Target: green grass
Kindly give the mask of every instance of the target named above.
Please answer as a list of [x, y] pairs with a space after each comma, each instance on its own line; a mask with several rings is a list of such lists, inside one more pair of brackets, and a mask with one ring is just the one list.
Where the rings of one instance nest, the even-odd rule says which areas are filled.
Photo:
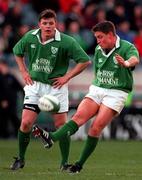
[[[24, 168], [17, 171], [13, 171], [9, 170], [9, 166], [12, 161], [12, 157], [16, 154], [17, 148], [17, 144], [16, 140], [9, 140], [5, 141], [0, 139], [0, 180], [72, 180], [70, 179], [77, 180], [142, 180], [142, 142], [138, 141], [123, 141], [125, 142], [117, 141], [101, 141], [98, 145], [95, 153], [89, 158], [84, 167], [81, 173], [72, 175], [64, 172], [60, 172], [59, 167], [60, 159], [58, 146], [56, 143], [53, 148], [49, 150], [43, 148], [40, 141], [32, 141], [29, 146], [26, 156], [26, 165]], [[71, 150], [70, 161], [73, 162], [78, 158], [81, 149], [84, 143], [80, 141], [73, 141], [72, 143]]]

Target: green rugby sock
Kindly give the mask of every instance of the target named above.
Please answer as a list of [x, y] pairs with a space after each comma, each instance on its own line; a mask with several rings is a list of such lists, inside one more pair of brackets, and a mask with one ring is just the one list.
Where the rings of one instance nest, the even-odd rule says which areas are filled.
[[68, 163], [69, 152], [70, 148], [70, 137], [67, 137], [67, 136], [63, 138], [59, 141], [59, 145], [61, 153], [62, 158], [61, 163], [61, 165], [64, 165]]
[[98, 141], [98, 138], [94, 137], [88, 136], [83, 149], [79, 160], [78, 159], [77, 164], [79, 164], [80, 166], [84, 166], [83, 165], [85, 162], [95, 149]]
[[79, 127], [78, 126], [75, 122], [71, 120], [72, 121], [70, 121], [63, 126], [55, 132], [51, 132], [50, 134], [52, 139], [54, 142], [62, 139], [67, 136], [67, 137], [72, 135], [73, 134], [77, 131]]
[[25, 133], [19, 130], [18, 133], [19, 147], [19, 158], [23, 160], [25, 159], [25, 155], [27, 147], [30, 141], [30, 136], [31, 132], [27, 133]]

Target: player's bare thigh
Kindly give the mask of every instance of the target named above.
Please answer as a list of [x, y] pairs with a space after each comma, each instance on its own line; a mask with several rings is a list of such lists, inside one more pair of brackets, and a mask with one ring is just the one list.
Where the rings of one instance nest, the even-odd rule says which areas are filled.
[[96, 117], [95, 118], [95, 119], [92, 124], [89, 130], [89, 135], [92, 136], [99, 137], [102, 131], [105, 127], [107, 125], [110, 123], [117, 113], [116, 111], [102, 104], [101, 103], [100, 108]]
[[84, 124], [98, 112], [99, 106], [96, 102], [91, 99], [87, 97], [85, 97], [79, 105], [77, 109], [77, 112], [73, 115], [72, 120], [75, 121], [78, 125], [79, 126], [83, 125]]

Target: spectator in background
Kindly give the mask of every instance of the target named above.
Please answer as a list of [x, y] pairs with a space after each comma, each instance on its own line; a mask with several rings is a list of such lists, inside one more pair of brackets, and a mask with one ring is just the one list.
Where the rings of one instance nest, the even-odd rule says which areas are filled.
[[76, 39], [76, 40], [85, 51], [87, 51], [88, 46], [87, 45], [86, 41], [85, 40], [81, 34], [81, 29], [79, 21], [76, 19], [67, 18], [66, 23], [65, 21], [66, 29], [66, 33], [71, 36], [75, 39]]
[[116, 0], [114, 7], [115, 8], [107, 12], [107, 20], [113, 21], [112, 22], [116, 25], [117, 25], [125, 19], [126, 20], [128, 20], [127, 13], [126, 15], [126, 10], [124, 6], [123, 2], [118, 2], [120, 1], [117, 2]]
[[32, 4], [28, 3], [26, 4], [22, 4], [22, 13], [21, 11], [22, 15], [21, 24], [24, 25], [28, 25], [28, 26], [33, 28], [37, 26], [38, 16], [36, 12], [34, 10]]
[[68, 1], [63, 0], [59, 0], [60, 9], [62, 13], [66, 14], [70, 13], [72, 8], [74, 5], [78, 5], [81, 6], [82, 4], [82, 0], [66, 0]]
[[134, 18], [133, 16], [133, 21], [131, 22], [133, 25], [133, 27], [132, 28], [137, 31], [138, 29], [139, 31], [139, 29], [142, 25], [142, 5], [136, 5], [133, 10]]
[[12, 29], [11, 25], [7, 24], [8, 25], [4, 25], [1, 29], [0, 36], [0, 54], [2, 55], [4, 52], [9, 53], [9, 51], [6, 51], [10, 48], [11, 44], [9, 43], [12, 37]]
[[86, 3], [86, 6], [85, 4], [83, 11], [82, 9], [82, 14], [84, 22], [84, 27], [90, 30], [93, 26], [94, 25], [97, 23], [95, 15], [95, 10], [96, 10], [98, 6], [97, 6], [96, 2], [92, 1], [90, 1]]
[[0, 0], [0, 12], [3, 12], [1, 13], [6, 14], [8, 11], [10, 0]]
[[30, 28], [28, 25], [24, 24], [20, 25], [19, 27], [15, 33], [12, 37], [11, 42], [12, 42], [11, 45], [12, 43], [10, 50], [11, 53], [12, 51], [12, 49], [15, 44], [15, 42], [16, 44], [18, 40], [19, 41], [22, 36], [31, 29]]
[[139, 26], [138, 32], [134, 38], [134, 43], [137, 48], [139, 52], [140, 57], [142, 60], [142, 25], [140, 28]]
[[135, 35], [131, 30], [130, 32], [130, 24], [126, 19], [122, 19], [122, 21], [120, 21], [117, 25], [117, 33], [120, 38], [128, 41], [132, 43]]
[[[78, 20], [78, 23], [79, 21], [81, 27], [82, 27], [84, 23], [82, 13], [82, 4], [79, 2], [81, 1], [76, 0], [70, 1], [65, 2], [65, 3], [67, 7], [63, 7], [63, 10], [62, 8], [62, 4], [60, 4], [61, 8], [60, 12], [59, 10], [57, 15], [58, 19], [58, 22], [63, 22], [65, 23], [67, 19], [74, 19]], [[69, 3], [70, 5], [68, 8]]]
[[82, 14], [82, 9], [83, 7], [81, 3], [77, 2], [71, 5], [73, 6], [70, 7], [70, 11], [67, 16], [70, 18], [75, 19], [77, 19], [80, 24], [81, 28], [84, 26], [84, 20]]
[[100, 5], [104, 10], [105, 8], [106, 13], [108, 11], [110, 11], [114, 9], [115, 1], [116, 0], [105, 0], [101, 2]]
[[14, 66], [15, 64], [16, 63], [12, 60], [14, 59], [13, 56], [12, 51], [13, 43], [14, 33], [12, 29], [12, 26], [10, 24], [6, 24], [1, 28], [0, 37], [0, 57], [4, 57], [4, 60], [5, 58], [10, 66]]
[[0, 0], [0, 24], [1, 26], [4, 22], [6, 13], [8, 12], [10, 3], [10, 0]]
[[97, 23], [101, 22], [106, 20], [106, 11], [102, 8], [98, 8], [96, 11], [96, 19]]
[[20, 2], [15, 2], [12, 7], [10, 7], [6, 15], [5, 16], [4, 26], [6, 24], [8, 24], [12, 26], [12, 30], [15, 31], [15, 29], [19, 28], [20, 24], [21, 26], [22, 18], [22, 7]]
[[17, 132], [19, 128], [20, 124], [20, 121], [17, 114], [17, 110], [18, 92], [19, 92], [23, 93], [20, 95], [24, 96], [22, 95], [24, 94], [22, 85], [20, 83], [10, 71], [9, 67], [6, 61], [1, 59], [0, 61], [0, 65], [1, 81], [3, 81], [4, 92], [2, 92], [1, 96], [4, 96], [4, 102], [2, 103], [3, 113], [4, 113], [2, 117], [1, 118], [0, 122], [1, 126], [0, 127], [0, 131], [2, 135], [2, 137], [9, 137], [8, 127], [9, 121], [10, 121], [13, 127], [13, 137], [17, 137]]

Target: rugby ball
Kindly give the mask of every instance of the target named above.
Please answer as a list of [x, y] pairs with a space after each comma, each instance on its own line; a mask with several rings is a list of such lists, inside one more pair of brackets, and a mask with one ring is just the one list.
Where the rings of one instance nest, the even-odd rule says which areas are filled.
[[60, 108], [60, 104], [58, 98], [52, 95], [46, 95], [46, 94], [40, 98], [38, 104], [39, 108], [41, 111], [54, 112], [58, 112]]

